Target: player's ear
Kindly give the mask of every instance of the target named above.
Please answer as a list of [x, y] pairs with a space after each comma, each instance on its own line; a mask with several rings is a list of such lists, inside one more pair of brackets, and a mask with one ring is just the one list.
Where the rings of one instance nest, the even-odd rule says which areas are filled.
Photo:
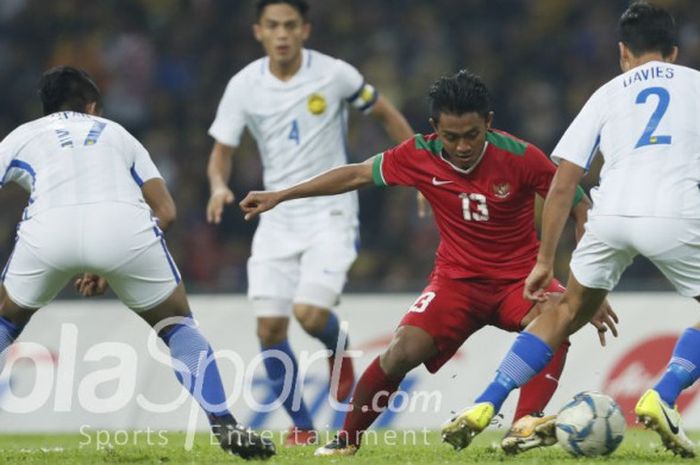
[[252, 26], [253, 30], [253, 34], [255, 38], [258, 42], [262, 42], [262, 32], [260, 24], [257, 22]]
[[309, 37], [311, 32], [311, 23], [305, 20], [302, 26], [302, 40], [304, 41], [308, 40]]
[[494, 119], [494, 113], [495, 112], [491, 111], [487, 114], [485, 121], [487, 130], [492, 128], [491, 127]]
[[624, 73], [627, 69], [627, 64], [630, 59], [630, 52], [626, 45], [622, 42], [618, 42], [619, 54], [620, 67]]
[[97, 102], [91, 102], [86, 105], [85, 109], [85, 113], [87, 114], [94, 115], [98, 115], [98, 107]]
[[677, 46], [674, 46], [671, 53], [668, 56], [664, 57], [667, 62], [671, 63], [675, 63], [678, 56], [678, 52], [679, 50]]

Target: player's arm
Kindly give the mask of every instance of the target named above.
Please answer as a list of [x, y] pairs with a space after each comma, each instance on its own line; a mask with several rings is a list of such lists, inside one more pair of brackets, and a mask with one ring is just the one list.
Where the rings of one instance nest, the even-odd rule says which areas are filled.
[[222, 215], [225, 205], [232, 203], [234, 199], [234, 194], [228, 186], [232, 170], [232, 159], [235, 148], [218, 142], [215, 142], [210, 155], [207, 168], [207, 173], [210, 186], [210, 197], [207, 206], [207, 221], [210, 223], [219, 224], [221, 220]]
[[585, 229], [585, 225], [588, 219], [588, 212], [592, 205], [590, 200], [581, 186], [578, 185], [575, 192], [572, 206], [570, 212], [570, 217], [575, 223], [575, 235], [576, 241], [578, 244], [584, 233]]
[[162, 178], [152, 178], [143, 183], [141, 189], [145, 200], [157, 218], [160, 229], [164, 231], [173, 223], [176, 217], [176, 208], [175, 203], [169, 191], [165, 182]]
[[369, 113], [378, 120], [382, 124], [390, 138], [397, 144], [405, 140], [413, 137], [414, 133], [408, 122], [401, 112], [390, 102], [380, 95]]
[[251, 220], [256, 216], [275, 207], [279, 203], [294, 199], [308, 197], [340, 194], [364, 187], [374, 183], [373, 172], [374, 157], [362, 163], [349, 164], [334, 168], [312, 178], [285, 189], [277, 191], [251, 191], [240, 203], [240, 207], [244, 213], [246, 220]]

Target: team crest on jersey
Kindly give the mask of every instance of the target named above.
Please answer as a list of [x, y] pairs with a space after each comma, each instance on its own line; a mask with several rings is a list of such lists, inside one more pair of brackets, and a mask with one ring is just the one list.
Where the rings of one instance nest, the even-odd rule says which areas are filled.
[[318, 93], [314, 93], [309, 96], [307, 104], [310, 112], [315, 115], [319, 115], [323, 113], [326, 109], [327, 105], [326, 99], [322, 95]]
[[511, 193], [511, 188], [510, 183], [506, 182], [497, 183], [493, 184], [492, 189], [494, 195], [498, 198], [504, 199], [508, 197]]

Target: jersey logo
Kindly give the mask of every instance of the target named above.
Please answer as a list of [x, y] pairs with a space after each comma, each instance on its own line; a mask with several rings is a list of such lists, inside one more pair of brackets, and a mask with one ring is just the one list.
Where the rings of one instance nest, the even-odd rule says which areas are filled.
[[314, 93], [309, 96], [307, 103], [309, 112], [315, 115], [319, 115], [323, 113], [326, 109], [327, 103], [325, 99], [320, 93]]
[[503, 199], [507, 198], [511, 192], [511, 185], [507, 182], [503, 182], [501, 183], [497, 183], [493, 184], [492, 189], [493, 194], [498, 198]]
[[433, 177], [432, 180], [432, 184], [436, 186], [438, 186], [452, 183], [454, 181], [446, 180], [439, 180], [435, 177]]

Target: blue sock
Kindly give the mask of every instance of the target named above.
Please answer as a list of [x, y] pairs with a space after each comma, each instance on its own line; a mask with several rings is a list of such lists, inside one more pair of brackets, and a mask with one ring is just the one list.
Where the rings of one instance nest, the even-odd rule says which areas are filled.
[[700, 330], [693, 328], [687, 328], [678, 340], [675, 346], [672, 356], [665, 373], [653, 389], [658, 392], [660, 396], [667, 404], [671, 406], [675, 405], [676, 401], [682, 390], [692, 385], [700, 376]]
[[[325, 347], [335, 353], [337, 346], [340, 333], [340, 327], [338, 317], [332, 312], [330, 312], [326, 325], [319, 333], [313, 335], [325, 345]], [[347, 348], [348, 342], [347, 337], [345, 343], [345, 348]]]
[[498, 369], [495, 378], [483, 393], [476, 399], [476, 403], [487, 402], [493, 404], [496, 412], [501, 409], [502, 405], [511, 391], [525, 384], [548, 364], [553, 354], [552, 349], [538, 337], [531, 333], [521, 332], [506, 355]]
[[5, 364], [5, 351], [17, 338], [23, 329], [23, 328], [11, 322], [4, 317], [0, 317], [0, 372]]
[[[294, 408], [294, 400], [297, 395], [301, 396], [301, 393], [297, 394], [297, 390], [302, 387], [297, 386], [298, 380], [298, 365], [295, 357], [287, 340], [282, 342], [268, 347], [262, 347], [262, 351], [271, 350], [277, 350], [283, 352], [292, 362], [291, 388], [283, 402], [283, 406], [291, 418], [295, 426], [301, 429], [313, 429], [313, 423], [302, 397], [297, 409]], [[264, 358], [264, 364], [273, 390], [275, 394], [275, 399], [278, 399], [283, 393], [285, 385], [286, 372], [285, 365], [279, 357], [272, 356]]]
[[[174, 325], [159, 335], [169, 348], [172, 358], [185, 366], [187, 370], [175, 368], [175, 373], [177, 378], [191, 393], [206, 412], [210, 421], [215, 417], [232, 416], [226, 406], [226, 397], [217, 365], [212, 356], [213, 352], [208, 342], [198, 329], [194, 326], [194, 322], [189, 316], [185, 324], [179, 323]], [[208, 363], [204, 369], [203, 374], [200, 364]]]

